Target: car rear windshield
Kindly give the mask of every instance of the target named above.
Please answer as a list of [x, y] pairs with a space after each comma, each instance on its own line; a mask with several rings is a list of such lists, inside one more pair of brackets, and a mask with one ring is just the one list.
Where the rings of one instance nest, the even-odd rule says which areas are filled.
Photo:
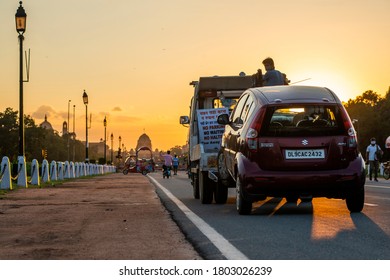
[[345, 131], [341, 114], [340, 109], [337, 105], [312, 105], [302, 104], [304, 105], [284, 106], [271, 106], [267, 108], [266, 114], [260, 130], [260, 136], [271, 136], [285, 137], [296, 136], [320, 136], [341, 135], [345, 134]]

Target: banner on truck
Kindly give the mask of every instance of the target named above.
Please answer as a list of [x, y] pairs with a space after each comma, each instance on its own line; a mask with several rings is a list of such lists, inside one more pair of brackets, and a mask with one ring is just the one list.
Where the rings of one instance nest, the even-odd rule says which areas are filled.
[[217, 124], [217, 119], [218, 115], [225, 114], [229, 114], [228, 108], [215, 108], [213, 109], [198, 109], [197, 111], [199, 134], [200, 143], [203, 143], [204, 149], [209, 150], [214, 150], [218, 151], [220, 147], [221, 143], [221, 139], [224, 131], [224, 125]]

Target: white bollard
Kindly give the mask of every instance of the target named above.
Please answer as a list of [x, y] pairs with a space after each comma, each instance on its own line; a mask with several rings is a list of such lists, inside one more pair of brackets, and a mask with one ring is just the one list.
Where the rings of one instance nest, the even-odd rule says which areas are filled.
[[70, 166], [68, 161], [65, 161], [64, 165], [64, 169], [63, 173], [64, 175], [64, 179], [69, 179], [70, 177]]
[[18, 156], [18, 167], [17, 182], [17, 186], [26, 187], [26, 188], [28, 187], [27, 182], [27, 177], [26, 166], [25, 157], [23, 156]]
[[75, 173], [75, 178], [78, 178], [80, 173], [79, 172], [79, 164], [77, 161], [74, 165]]
[[85, 176], [85, 163], [81, 162], [79, 164], [79, 177]]
[[11, 169], [10, 162], [8, 157], [4, 156], [1, 163], [0, 170], [0, 189], [4, 189], [11, 190], [12, 188]]
[[31, 184], [34, 185], [38, 185], [39, 187], [40, 183], [39, 168], [39, 164], [37, 160], [35, 159], [33, 159], [31, 167]]
[[73, 162], [71, 161], [69, 165], [69, 174], [70, 172], [69, 177], [70, 178], [75, 178], [75, 166]]
[[50, 182], [49, 171], [49, 164], [47, 160], [45, 158], [42, 163], [42, 173], [41, 177], [43, 182]]
[[59, 162], [57, 163], [58, 167], [58, 180], [64, 180], [64, 164], [63, 162]]
[[89, 163], [85, 163], [85, 176], [89, 176], [90, 174], [90, 164]]
[[51, 177], [51, 181], [56, 181], [58, 180], [57, 171], [57, 165], [56, 161], [53, 160], [51, 163], [50, 169], [51, 171], [50, 170]]

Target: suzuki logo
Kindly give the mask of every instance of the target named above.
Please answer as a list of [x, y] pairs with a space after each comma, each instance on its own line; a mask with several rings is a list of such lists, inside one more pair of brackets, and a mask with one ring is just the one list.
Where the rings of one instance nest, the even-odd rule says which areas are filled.
[[308, 140], [304, 139], [304, 141], [303, 139], [301, 143], [304, 145], [308, 145], [309, 144]]

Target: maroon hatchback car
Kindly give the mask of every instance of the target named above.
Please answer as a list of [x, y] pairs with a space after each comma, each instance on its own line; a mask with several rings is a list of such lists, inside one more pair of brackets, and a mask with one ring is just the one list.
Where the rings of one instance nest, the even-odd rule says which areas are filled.
[[218, 123], [225, 125], [221, 150], [218, 157], [219, 182], [215, 191], [216, 201], [227, 201], [227, 187], [236, 187], [236, 206], [239, 214], [251, 214], [252, 203], [270, 197], [284, 197], [289, 202], [310, 201], [315, 197], [322, 197], [344, 199], [350, 212], [361, 212], [364, 205], [365, 166], [363, 158], [359, 152], [356, 133], [348, 114], [337, 96], [328, 88], [305, 86], [275, 86], [269, 87], [252, 88], [243, 93], [231, 115], [223, 114], [218, 117]]

